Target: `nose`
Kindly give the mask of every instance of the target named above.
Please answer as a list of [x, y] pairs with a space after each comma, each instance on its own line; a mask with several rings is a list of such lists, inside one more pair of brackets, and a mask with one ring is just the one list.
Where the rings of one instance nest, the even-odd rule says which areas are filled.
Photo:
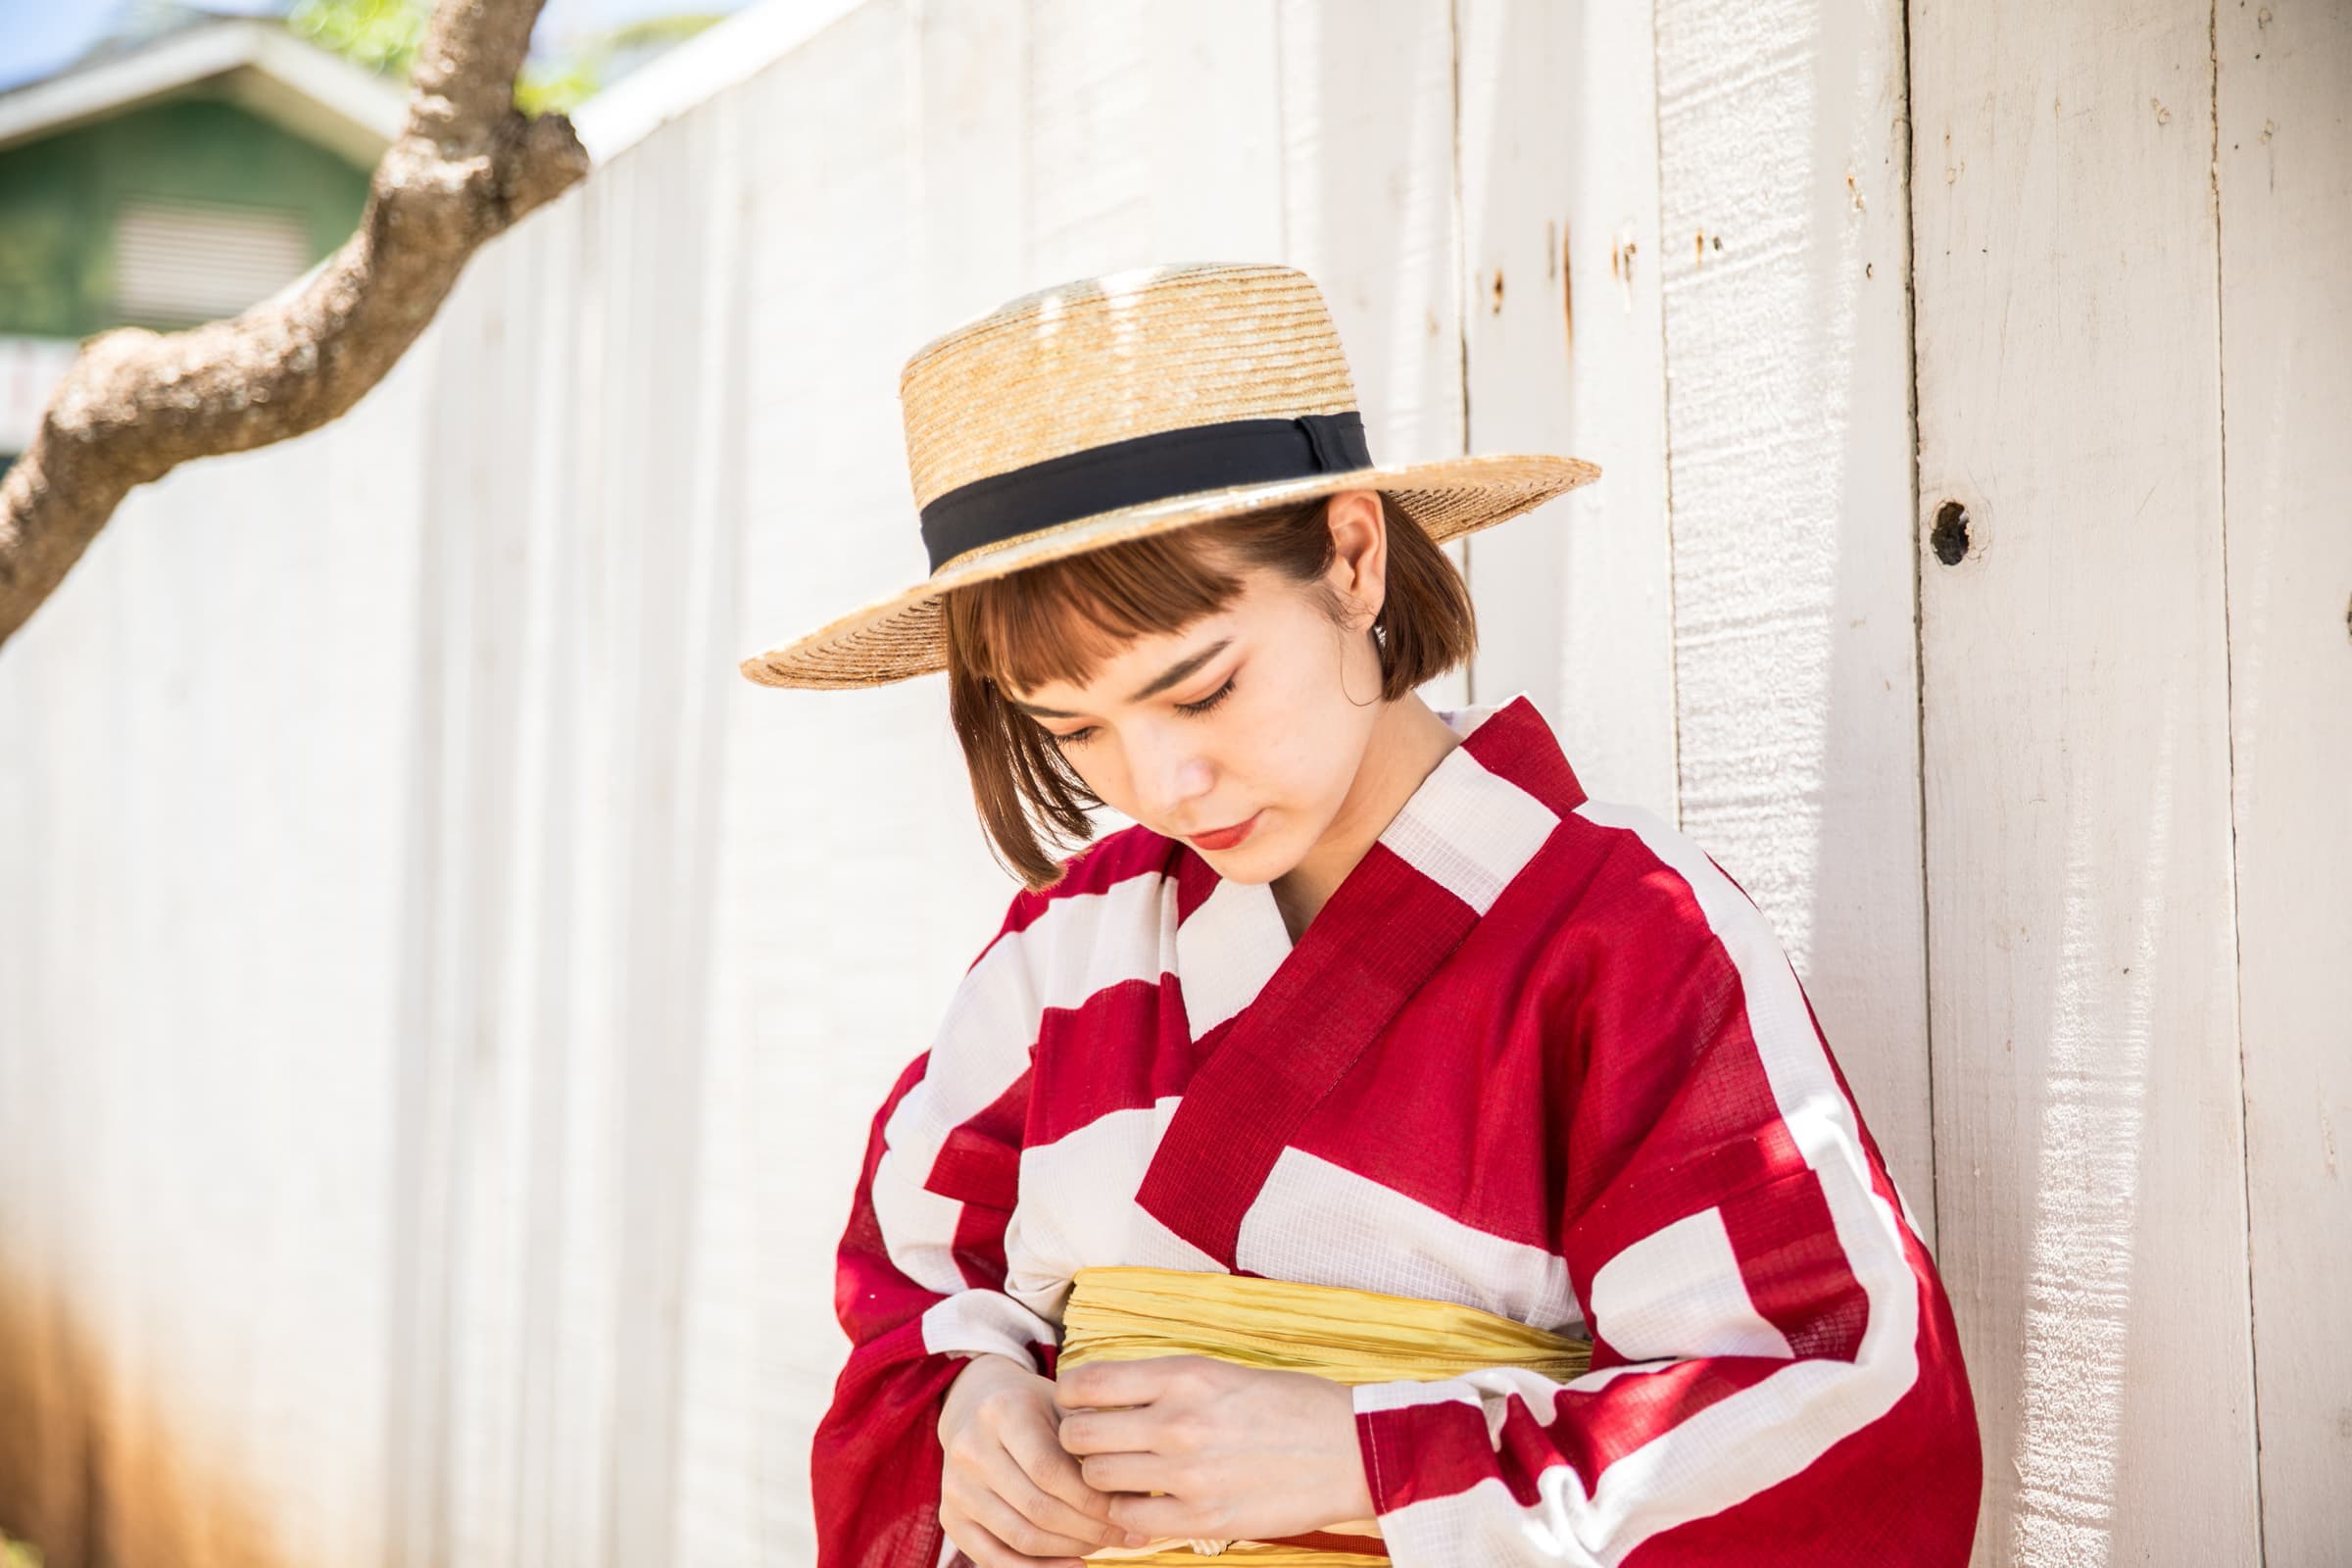
[[[1215, 770], [1208, 759], [1201, 755], [1195, 739], [1179, 726], [1154, 726], [1129, 748], [1131, 779], [1144, 819], [1163, 824], [1184, 816], [1188, 806], [1205, 796], [1215, 784]], [[1222, 826], [1226, 823], [1187, 823], [1196, 828]]]

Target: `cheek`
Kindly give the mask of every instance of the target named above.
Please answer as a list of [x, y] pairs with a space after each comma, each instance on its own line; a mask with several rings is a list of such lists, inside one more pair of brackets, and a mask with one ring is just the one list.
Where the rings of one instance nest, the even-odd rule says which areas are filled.
[[1345, 760], [1361, 749], [1354, 732], [1360, 716], [1352, 707], [1339, 704], [1336, 713], [1323, 694], [1300, 694], [1252, 725], [1253, 732], [1234, 755], [1247, 758], [1248, 787], [1266, 804], [1278, 804], [1308, 816], [1334, 808], [1349, 785], [1351, 773]]
[[1317, 793], [1317, 780], [1326, 780], [1336, 760], [1366, 719], [1366, 711], [1347, 702], [1335, 682], [1301, 682], [1294, 689], [1282, 692], [1261, 714], [1251, 714], [1259, 729], [1256, 738], [1261, 754], [1298, 788]]
[[1137, 797], [1134, 773], [1116, 738], [1106, 735], [1067, 755], [1073, 770], [1094, 798], [1114, 811], [1134, 821], [1146, 821]]
[[1065, 749], [1062, 757], [1091, 794], [1116, 809], [1126, 812], [1124, 769], [1116, 764], [1111, 744], [1100, 741], [1090, 747]]

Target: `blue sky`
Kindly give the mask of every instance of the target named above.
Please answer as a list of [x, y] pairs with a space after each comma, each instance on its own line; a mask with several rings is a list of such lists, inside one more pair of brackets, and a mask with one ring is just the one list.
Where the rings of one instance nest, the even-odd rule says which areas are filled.
[[[0, 90], [47, 75], [73, 60], [109, 29], [126, 0], [0, 0]], [[742, 9], [750, 0], [548, 0], [535, 36], [539, 44], [560, 43], [640, 18], [680, 11], [728, 12]], [[224, 15], [282, 15], [292, 0], [190, 0], [197, 8]]]

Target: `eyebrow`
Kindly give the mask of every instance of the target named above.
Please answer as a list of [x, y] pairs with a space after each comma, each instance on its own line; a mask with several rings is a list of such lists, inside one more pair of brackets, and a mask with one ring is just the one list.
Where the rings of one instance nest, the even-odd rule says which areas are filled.
[[[1232, 639], [1228, 637], [1220, 640], [1173, 664], [1130, 697], [1130, 702], [1140, 702], [1157, 694], [1193, 675], [1231, 645]], [[1007, 697], [1010, 706], [1030, 716], [1052, 718], [1071, 718], [1081, 716], [1071, 712], [1033, 706]]]

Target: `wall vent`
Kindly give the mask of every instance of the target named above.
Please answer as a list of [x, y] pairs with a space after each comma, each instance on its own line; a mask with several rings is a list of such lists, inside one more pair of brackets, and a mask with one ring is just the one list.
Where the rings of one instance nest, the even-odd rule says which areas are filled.
[[120, 316], [134, 320], [172, 323], [200, 321], [236, 314], [301, 274], [309, 265], [308, 227], [300, 214], [265, 208], [144, 199], [122, 203], [116, 218], [117, 305]]

